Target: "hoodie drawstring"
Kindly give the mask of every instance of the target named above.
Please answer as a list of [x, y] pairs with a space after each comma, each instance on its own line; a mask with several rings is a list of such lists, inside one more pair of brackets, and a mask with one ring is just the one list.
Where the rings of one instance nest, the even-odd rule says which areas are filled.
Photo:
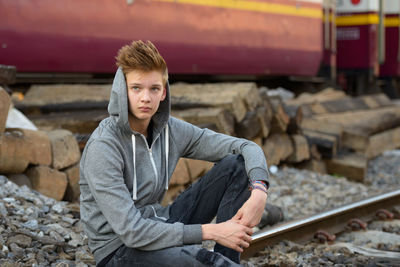
[[165, 131], [165, 144], [166, 162], [166, 181], [165, 190], [168, 190], [169, 182], [168, 166], [169, 148], [169, 131], [168, 124], [166, 124]]
[[[133, 180], [133, 191], [132, 198], [133, 200], [137, 200], [137, 184], [136, 165], [136, 139], [134, 134], [132, 134], [132, 145], [134, 173]], [[165, 154], [166, 164], [166, 179], [165, 190], [168, 190], [169, 182], [168, 166], [169, 150], [169, 132], [168, 123], [165, 128], [165, 150], [166, 156]]]
[[136, 158], [136, 145], [135, 136], [136, 135], [132, 134], [132, 142], [133, 160], [134, 171], [133, 184], [133, 193], [132, 198], [133, 200], [137, 200], [137, 185], [136, 168], [136, 164], [135, 166]]

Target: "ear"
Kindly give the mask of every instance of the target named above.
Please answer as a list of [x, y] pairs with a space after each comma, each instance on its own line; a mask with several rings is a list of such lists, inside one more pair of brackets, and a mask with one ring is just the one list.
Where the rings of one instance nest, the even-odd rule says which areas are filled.
[[166, 87], [164, 85], [163, 89], [163, 93], [161, 99], [161, 101], [164, 101], [166, 97], [167, 91]]

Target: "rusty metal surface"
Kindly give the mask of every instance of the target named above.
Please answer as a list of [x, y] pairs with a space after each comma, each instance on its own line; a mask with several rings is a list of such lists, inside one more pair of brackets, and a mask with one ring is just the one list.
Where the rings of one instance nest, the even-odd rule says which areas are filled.
[[253, 236], [253, 240], [249, 248], [247, 248], [242, 254], [243, 259], [250, 257], [267, 246], [272, 245], [283, 240], [288, 240], [299, 243], [304, 243], [312, 239], [318, 230], [323, 230], [333, 234], [335, 234], [344, 230], [349, 220], [356, 218], [364, 221], [368, 221], [372, 219], [376, 211], [383, 207], [388, 208], [394, 205], [400, 204], [400, 190], [396, 190], [347, 205], [327, 211], [302, 219], [295, 220], [280, 224], [257, 233]]

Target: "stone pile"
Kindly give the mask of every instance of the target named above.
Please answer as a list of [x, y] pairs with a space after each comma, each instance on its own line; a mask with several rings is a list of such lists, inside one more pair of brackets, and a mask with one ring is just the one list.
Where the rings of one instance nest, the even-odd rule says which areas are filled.
[[5, 176], [0, 176], [0, 266], [12, 266], [16, 267], [41, 266], [64, 267], [73, 266], [78, 267], [95, 266], [93, 255], [89, 252], [87, 244], [87, 237], [82, 234], [82, 230], [79, 219], [79, 205], [66, 202], [60, 202], [39, 193], [30, 189], [25, 185], [20, 187], [7, 179]]
[[0, 88], [0, 107], [1, 111], [0, 126], [0, 174], [6, 174], [13, 181], [20, 185], [24, 184], [44, 194], [57, 200], [62, 200], [75, 201], [79, 196], [79, 170], [80, 150], [76, 139], [72, 133], [67, 130], [60, 129], [49, 131], [32, 130], [16, 128], [5, 128], [7, 114], [11, 103], [10, 98], [4, 89]]

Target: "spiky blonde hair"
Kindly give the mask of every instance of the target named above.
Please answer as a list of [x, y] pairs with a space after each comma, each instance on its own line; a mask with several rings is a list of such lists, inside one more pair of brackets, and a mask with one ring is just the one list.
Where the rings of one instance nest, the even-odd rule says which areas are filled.
[[125, 45], [118, 51], [118, 55], [116, 57], [116, 66], [121, 67], [125, 75], [130, 72], [134, 70], [138, 70], [147, 72], [150, 71], [161, 71], [163, 78], [164, 85], [168, 79], [168, 71], [167, 66], [165, 61], [155, 46], [151, 41], [144, 42], [140, 40], [138, 41], [134, 41], [129, 45]]

